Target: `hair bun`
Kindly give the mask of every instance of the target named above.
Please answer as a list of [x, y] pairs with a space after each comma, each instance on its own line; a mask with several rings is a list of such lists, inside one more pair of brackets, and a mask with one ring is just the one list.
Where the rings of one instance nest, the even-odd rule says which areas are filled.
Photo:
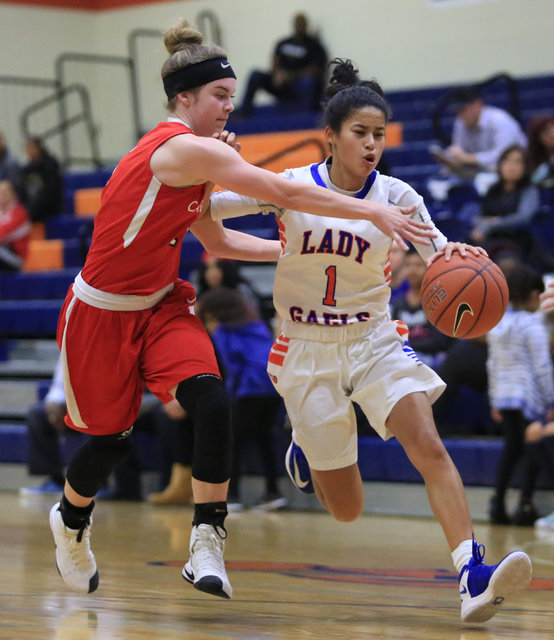
[[164, 32], [164, 44], [169, 54], [171, 55], [193, 44], [202, 44], [203, 40], [202, 34], [186, 20], [182, 18], [175, 26], [168, 29]]

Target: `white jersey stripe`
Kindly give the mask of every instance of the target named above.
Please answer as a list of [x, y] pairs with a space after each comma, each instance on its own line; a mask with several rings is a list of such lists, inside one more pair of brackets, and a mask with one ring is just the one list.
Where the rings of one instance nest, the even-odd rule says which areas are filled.
[[161, 186], [161, 182], [153, 175], [152, 179], [136, 212], [129, 226], [123, 236], [125, 248], [129, 246], [137, 236], [153, 206], [157, 195]]

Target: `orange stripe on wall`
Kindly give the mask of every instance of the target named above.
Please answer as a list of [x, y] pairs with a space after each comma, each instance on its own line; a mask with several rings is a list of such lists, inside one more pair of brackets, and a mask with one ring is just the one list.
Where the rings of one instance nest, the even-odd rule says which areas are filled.
[[33, 6], [47, 8], [59, 8], [80, 10], [99, 11], [126, 7], [130, 8], [136, 6], [165, 2], [169, 0], [3, 0], [0, 4], [7, 4]]

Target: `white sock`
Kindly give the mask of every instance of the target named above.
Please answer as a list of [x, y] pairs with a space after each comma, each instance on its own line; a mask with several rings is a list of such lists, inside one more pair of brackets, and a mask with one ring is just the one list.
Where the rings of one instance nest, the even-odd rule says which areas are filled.
[[454, 565], [458, 573], [462, 570], [462, 569], [469, 561], [472, 556], [473, 543], [473, 539], [468, 539], [461, 542], [458, 546], [451, 554]]

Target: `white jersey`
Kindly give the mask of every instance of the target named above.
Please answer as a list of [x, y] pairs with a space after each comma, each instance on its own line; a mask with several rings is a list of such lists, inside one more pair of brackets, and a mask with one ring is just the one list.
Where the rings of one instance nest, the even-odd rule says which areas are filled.
[[[321, 325], [346, 325], [388, 315], [391, 276], [390, 255], [392, 240], [369, 221], [324, 217], [297, 211], [279, 209], [272, 205], [227, 192], [212, 194], [212, 218], [219, 219], [271, 210], [276, 213], [282, 247], [282, 252], [277, 265], [274, 288], [274, 302], [276, 310], [283, 319], [294, 322], [313, 323]], [[345, 191], [336, 187], [331, 183], [326, 162], [284, 171], [281, 175], [287, 179], [315, 184], [352, 197], [362, 198], [386, 205], [417, 206], [411, 218], [430, 223], [431, 219], [421, 197], [410, 186], [398, 179], [372, 172], [363, 188], [357, 192]], [[437, 236], [431, 239], [431, 245], [415, 245], [421, 256], [426, 259], [446, 245], [447, 239], [437, 229]]]

